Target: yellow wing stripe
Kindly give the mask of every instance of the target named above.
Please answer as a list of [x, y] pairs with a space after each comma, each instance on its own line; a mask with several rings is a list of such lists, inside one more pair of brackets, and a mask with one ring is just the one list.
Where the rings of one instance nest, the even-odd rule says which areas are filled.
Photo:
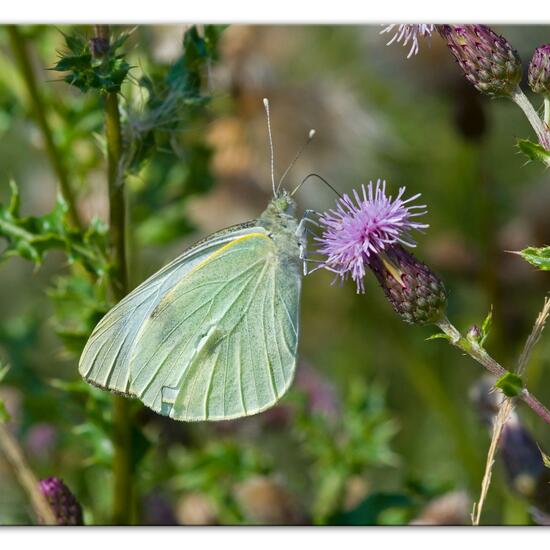
[[187, 273], [186, 277], [188, 277], [209, 263], [218, 256], [224, 252], [240, 242], [244, 241], [248, 239], [257, 237], [264, 238], [269, 240], [268, 236], [262, 233], [250, 233], [250, 234], [239, 237], [231, 241], [217, 250], [211, 254], [196, 266], [192, 270]]

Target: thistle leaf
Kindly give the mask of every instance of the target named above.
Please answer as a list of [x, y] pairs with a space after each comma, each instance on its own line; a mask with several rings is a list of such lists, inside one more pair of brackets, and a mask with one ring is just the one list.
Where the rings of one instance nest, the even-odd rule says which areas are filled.
[[486, 340], [492, 327], [493, 319], [493, 311], [492, 306], [490, 310], [483, 322], [481, 330], [482, 334], [479, 343], [482, 348]]
[[19, 194], [16, 184], [11, 182], [12, 194], [8, 207], [0, 203], [0, 234], [7, 242], [7, 248], [0, 254], [0, 258], [18, 255], [40, 266], [47, 252], [53, 249], [59, 249], [64, 250], [70, 262], [78, 262], [88, 271], [98, 277], [102, 277], [110, 268], [107, 251], [108, 236], [106, 226], [98, 221], [92, 222], [85, 232], [73, 229], [68, 218], [68, 206], [60, 195], [53, 210], [47, 214], [35, 217], [31, 216], [23, 217], [19, 216]]
[[528, 157], [530, 161], [540, 161], [546, 165], [550, 165], [550, 152], [545, 149], [544, 147], [537, 143], [531, 141], [527, 139], [517, 139], [517, 145], [521, 152], [522, 152]]

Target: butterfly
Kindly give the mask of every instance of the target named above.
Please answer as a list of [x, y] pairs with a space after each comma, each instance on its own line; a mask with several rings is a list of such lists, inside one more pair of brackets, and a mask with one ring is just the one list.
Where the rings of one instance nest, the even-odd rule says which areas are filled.
[[300, 222], [294, 215], [296, 205], [291, 195], [274, 184], [273, 153], [268, 103], [265, 99], [271, 153], [271, 170], [274, 196], [262, 214], [255, 220], [224, 229], [197, 243], [140, 285], [109, 311], [94, 329], [80, 357], [79, 373], [90, 384], [141, 400], [148, 407], [158, 413], [180, 421], [226, 420], [256, 414], [276, 404], [290, 387], [296, 370], [301, 284], [305, 272], [306, 241], [305, 216]]

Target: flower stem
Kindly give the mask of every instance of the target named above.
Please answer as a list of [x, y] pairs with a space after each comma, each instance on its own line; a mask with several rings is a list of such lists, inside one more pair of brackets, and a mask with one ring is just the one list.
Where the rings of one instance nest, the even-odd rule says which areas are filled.
[[27, 463], [22, 450], [19, 444], [2, 421], [0, 421], [0, 447], [3, 451], [9, 463], [10, 463], [19, 482], [28, 495], [39, 523], [47, 525], [57, 525], [57, 521], [53, 512], [46, 498], [40, 490], [39, 486], [39, 482]]
[[[123, 151], [119, 107], [117, 93], [107, 93], [104, 99], [105, 130], [107, 147], [110, 235], [112, 250], [113, 273], [111, 279], [111, 286], [115, 300], [120, 301], [128, 292], [127, 258], [126, 249], [126, 210], [124, 176], [121, 168]], [[113, 524], [124, 525], [133, 524], [135, 496], [133, 484], [134, 463], [132, 453], [131, 419], [130, 400], [121, 396], [113, 396], [113, 444], [114, 448], [113, 469], [114, 485]], [[97, 37], [109, 39], [109, 26], [99, 25], [95, 28]]]
[[535, 132], [540, 143], [545, 149], [550, 150], [550, 136], [549, 132], [545, 127], [545, 125], [528, 99], [520, 88], [518, 87], [516, 91], [512, 94], [511, 98], [523, 111]]
[[54, 137], [46, 116], [46, 108], [40, 94], [36, 77], [33, 70], [24, 35], [19, 30], [15, 25], [8, 25], [7, 29], [13, 53], [22, 75], [29, 98], [34, 116], [39, 127], [44, 141], [48, 157], [59, 182], [59, 188], [68, 208], [69, 221], [77, 228], [83, 228], [76, 204], [76, 199], [69, 181], [68, 173], [62, 155], [55, 142]]
[[[494, 375], [500, 378], [509, 372], [488, 354], [484, 348], [466, 338], [451, 324], [446, 317], [436, 323], [439, 328], [448, 336], [451, 344], [463, 351], [475, 360]], [[518, 398], [525, 402], [540, 418], [550, 425], [550, 411], [524, 387]]]

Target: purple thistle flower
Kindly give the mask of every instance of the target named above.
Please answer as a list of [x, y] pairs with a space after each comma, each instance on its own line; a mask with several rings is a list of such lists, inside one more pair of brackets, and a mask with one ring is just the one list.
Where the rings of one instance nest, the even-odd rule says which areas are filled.
[[[412, 218], [426, 214], [425, 205], [409, 205], [410, 202], [418, 198], [420, 193], [405, 200], [401, 199], [405, 192], [405, 187], [400, 188], [396, 199], [386, 196], [386, 182], [378, 180], [375, 188], [371, 181], [366, 189], [362, 184], [362, 198], [354, 189], [353, 193], [356, 203], [347, 195], [338, 200], [336, 210], [330, 210], [321, 215], [319, 219], [323, 232], [322, 236], [315, 239], [321, 243], [318, 252], [327, 257], [322, 266], [339, 275], [343, 281], [350, 273], [357, 286], [357, 293], [364, 292], [363, 280], [371, 258], [383, 252], [387, 247], [399, 243], [412, 247], [416, 244], [409, 234], [412, 229], [421, 230], [427, 228], [428, 224], [418, 223]], [[414, 212], [415, 208], [422, 211]]]
[[410, 41], [411, 47], [407, 57], [408, 58], [419, 53], [419, 37], [430, 37], [435, 29], [435, 24], [390, 24], [383, 29], [380, 33], [381, 34], [392, 31], [396, 26], [397, 28], [394, 35], [386, 45], [390, 45], [394, 42], [398, 43], [402, 42], [403, 46], [406, 47]]
[[48, 501], [57, 520], [58, 525], [83, 525], [83, 517], [81, 505], [73, 494], [60, 478], [54, 477], [50, 477], [39, 482], [40, 489]]

